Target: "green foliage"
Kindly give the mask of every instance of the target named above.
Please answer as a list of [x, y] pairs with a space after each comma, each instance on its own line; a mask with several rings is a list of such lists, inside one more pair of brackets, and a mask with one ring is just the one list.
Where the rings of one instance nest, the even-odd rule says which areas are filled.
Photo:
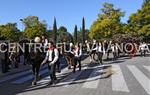
[[21, 33], [20, 32], [17, 28], [17, 24], [15, 23], [8, 23], [5, 25], [0, 25], [0, 39], [3, 40], [17, 41], [18, 41]]
[[67, 42], [65, 41], [69, 40], [69, 35], [67, 31], [67, 28], [63, 26], [60, 26], [59, 30], [58, 28], [57, 37], [57, 42]]
[[75, 25], [74, 32], [74, 43], [77, 43], [78, 41], [78, 33], [77, 35], [78, 32], [77, 25]]
[[83, 16], [82, 23], [82, 43], [84, 43], [86, 38], [85, 33], [86, 32], [85, 29], [85, 20]]
[[[81, 37], [83, 37], [82, 33], [82, 29], [81, 27], [79, 31], [77, 31], [77, 41], [78, 43], [82, 43], [83, 42], [83, 38]], [[86, 39], [84, 40], [90, 40], [89, 35], [88, 37], [89, 33], [89, 30], [87, 29], [85, 29], [85, 37]]]
[[24, 35], [26, 38], [32, 39], [36, 37], [37, 36], [45, 35], [46, 33], [46, 24], [39, 21], [38, 17], [34, 16], [29, 16], [23, 19], [21, 19], [21, 20], [25, 26]]
[[97, 15], [99, 16], [98, 17], [96, 21], [94, 21], [90, 28], [90, 32], [89, 34], [90, 38], [100, 39], [105, 38], [110, 38], [114, 35], [120, 33], [122, 33], [122, 25], [120, 21], [121, 17], [124, 16], [124, 12], [121, 11], [121, 9], [116, 9], [112, 6], [114, 5], [109, 3], [104, 3], [103, 8], [101, 10], [102, 13]]
[[150, 0], [144, 0], [144, 2], [141, 9], [139, 9], [136, 13], [132, 14], [129, 18], [129, 22], [128, 20], [129, 23], [130, 28], [131, 27], [133, 31], [137, 32], [138, 34], [144, 38], [148, 38], [150, 35]]
[[53, 39], [52, 35], [53, 37], [52, 32], [53, 34], [52, 30], [47, 30], [46, 35], [46, 36], [50, 42], [51, 41], [53, 40], [52, 37]]
[[60, 26], [59, 30], [58, 28], [58, 32], [67, 32], [67, 28], [63, 26]]
[[56, 18], [54, 18], [53, 29], [53, 31], [52, 36], [53, 34], [53, 39], [54, 43], [57, 43], [57, 25]]

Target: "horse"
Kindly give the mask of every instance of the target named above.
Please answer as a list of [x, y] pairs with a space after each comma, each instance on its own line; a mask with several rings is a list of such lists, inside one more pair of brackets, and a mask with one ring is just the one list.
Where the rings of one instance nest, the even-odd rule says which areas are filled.
[[[43, 63], [44, 57], [43, 55], [44, 53], [41, 47], [40, 49], [42, 50], [41, 52], [38, 48], [37, 50], [33, 49], [36, 48], [34, 46], [36, 45], [32, 46], [34, 47], [31, 47], [31, 51], [29, 53], [29, 57], [28, 61], [29, 59], [31, 66], [32, 64], [32, 71], [34, 78], [32, 82], [32, 85], [36, 85], [36, 84], [40, 77], [39, 74], [40, 69], [41, 65], [42, 61]], [[37, 44], [35, 42], [34, 42], [34, 44]]]
[[73, 64], [74, 54], [73, 55], [71, 51], [73, 50], [74, 46], [72, 46], [74, 45], [70, 46], [67, 44], [63, 43], [62, 46], [62, 55], [66, 60], [68, 65], [68, 69], [72, 69], [73, 68]]

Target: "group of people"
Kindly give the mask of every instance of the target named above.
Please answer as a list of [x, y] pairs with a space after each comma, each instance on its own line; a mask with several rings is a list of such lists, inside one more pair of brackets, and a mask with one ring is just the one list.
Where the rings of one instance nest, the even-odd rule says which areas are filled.
[[[49, 71], [50, 79], [51, 79], [49, 83], [50, 85], [55, 84], [58, 82], [56, 75], [57, 70], [58, 71], [60, 72], [60, 61], [61, 63], [60, 59], [64, 52], [63, 52], [58, 49], [55, 44], [51, 41], [50, 41], [47, 43], [44, 42], [46, 47], [48, 44], [48, 48], [45, 54], [44, 52], [44, 56], [45, 55], [43, 59], [41, 56], [42, 55], [43, 55], [41, 52], [37, 51], [36, 54], [31, 53], [34, 54], [31, 56], [35, 58], [32, 58], [32, 62], [33, 62], [32, 66], [32, 70], [34, 75], [34, 79], [32, 83], [32, 85], [36, 85], [36, 81], [37, 82], [39, 78], [38, 79], [39, 75], [39, 71], [40, 67], [44, 64], [45, 64], [49, 65], [47, 66]], [[66, 53], [70, 55], [72, 55], [72, 57], [70, 56], [73, 62], [72, 63], [72, 70], [73, 68], [72, 72], [75, 73], [76, 71], [77, 64], [78, 64], [79, 70], [80, 72], [81, 68], [81, 60], [82, 50], [79, 44], [73, 45], [74, 44], [70, 44], [69, 48], [70, 48], [68, 52], [65, 52]], [[37, 37], [36, 39], [38, 40]], [[37, 42], [39, 41], [34, 41]], [[65, 58], [65, 53], [64, 56]]]
[[86, 41], [85, 44], [86, 42], [87, 52], [89, 53], [90, 57], [90, 61], [91, 63], [94, 59], [95, 61], [95, 56], [97, 53], [99, 63], [103, 64], [102, 59], [103, 59], [103, 55], [107, 54], [107, 59], [109, 59], [109, 55], [112, 51], [113, 56], [113, 60], [114, 60], [118, 59], [116, 58], [119, 57], [119, 47], [118, 49], [117, 43], [112, 43], [111, 41], [109, 42], [103, 41], [105, 42], [99, 41], [101, 42], [96, 42], [96, 40], [92, 40], [94, 41], [91, 43]]
[[131, 58], [135, 56], [137, 54], [135, 53], [140, 53], [141, 56], [146, 56], [146, 53], [149, 52], [150, 52], [150, 47], [149, 49], [148, 44], [144, 43], [146, 42], [138, 43], [132, 42], [120, 43], [113, 41], [101, 41], [97, 42], [96, 40], [93, 40], [93, 42], [87, 42], [89, 41], [84, 42], [86, 43], [87, 52], [89, 53], [90, 57], [90, 61], [91, 63], [94, 59], [95, 61], [95, 55], [99, 56], [98, 57], [98, 59], [99, 63], [103, 64], [102, 59], [103, 59], [103, 55], [106, 55], [106, 59], [111, 59], [109, 58], [110, 54], [111, 53], [113, 57], [112, 58], [113, 61], [117, 60], [117, 57], [118, 59], [121, 55], [122, 54], [124, 56], [126, 54]]
[[[72, 69], [73, 74], [74, 73], [76, 72], [76, 68], [79, 67], [79, 72], [81, 69], [81, 61], [83, 53], [83, 48], [86, 48], [86, 53], [90, 56], [90, 60], [91, 64], [95, 60], [95, 55], [97, 55], [98, 60], [97, 58], [98, 63], [103, 64], [103, 55], [107, 54], [106, 55], [106, 57], [108, 60], [111, 52], [113, 56], [112, 60], [114, 61], [117, 60], [118, 57], [120, 57], [120, 53], [124, 53], [119, 49], [119, 45], [121, 44], [115, 42], [109, 41], [110, 42], [105, 41], [101, 41], [97, 42], [98, 41], [94, 40], [91, 42], [85, 41], [85, 47], [83, 47], [84, 45], [77, 43], [75, 45], [72, 43], [68, 44], [70, 45], [68, 46], [65, 44], [61, 44], [61, 49], [57, 48], [57, 45], [51, 41], [47, 41], [49, 40], [45, 37], [44, 36], [40, 37], [36, 37], [33, 42], [36, 43], [42, 43], [42, 45], [41, 49], [43, 50], [43, 47], [48, 47], [45, 52], [38, 50], [35, 53], [34, 49], [31, 49], [31, 52], [27, 52], [28, 49], [23, 53], [25, 57], [24, 64], [26, 64], [27, 61], [25, 61], [27, 58], [28, 60], [32, 66], [32, 70], [34, 77], [34, 81], [33, 79], [32, 85], [36, 85], [36, 84], [39, 79], [39, 75], [40, 67], [46, 63], [49, 71], [50, 79], [51, 79], [49, 84], [55, 84], [59, 81], [58, 80], [56, 76], [56, 72], [60, 73], [61, 71], [60, 63], [61, 63], [60, 59], [63, 55], [66, 60], [68, 64], [68, 69]], [[5, 65], [6, 59], [10, 59], [10, 61], [14, 60], [17, 61], [18, 55], [13, 53], [9, 55], [12, 55], [8, 57], [6, 57], [8, 53], [3, 53], [3, 58], [1, 55], [2, 67], [2, 71], [5, 72], [7, 71], [4, 71], [7, 70], [8, 66]], [[145, 56], [146, 52], [146, 43], [141, 43], [139, 46], [141, 54], [141, 56]], [[127, 46], [127, 48], [130, 52], [129, 51], [129, 55], [133, 56], [136, 52], [134, 46], [133, 49], [129, 43]], [[15, 67], [18, 68], [18, 64], [16, 64]], [[2, 48], [6, 49], [4, 48], [7, 48], [3, 46]], [[124, 50], [124, 46], [122, 49]], [[122, 45], [126, 46], [125, 44]], [[61, 50], [62, 48], [64, 50]], [[67, 50], [65, 49], [68, 48]], [[17, 56], [12, 56], [15, 55]], [[5, 70], [3, 69], [5, 68]], [[133, 50], [130, 50], [131, 49]]]

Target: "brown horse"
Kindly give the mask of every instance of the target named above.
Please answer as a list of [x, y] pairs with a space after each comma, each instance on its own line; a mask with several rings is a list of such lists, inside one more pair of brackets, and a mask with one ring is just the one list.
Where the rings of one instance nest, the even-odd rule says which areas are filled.
[[63, 42], [62, 47], [62, 54], [66, 60], [68, 65], [68, 69], [72, 69], [73, 68], [73, 64], [74, 54], [73, 55], [72, 51], [74, 47], [74, 45], [70, 46], [71, 45], [65, 44]]

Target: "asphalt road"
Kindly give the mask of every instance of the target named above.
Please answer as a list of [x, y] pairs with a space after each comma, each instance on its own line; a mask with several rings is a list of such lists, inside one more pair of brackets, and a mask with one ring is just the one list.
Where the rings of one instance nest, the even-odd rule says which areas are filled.
[[[76, 73], [72, 73], [72, 70], [68, 70], [67, 68], [62, 68], [62, 73], [57, 73], [57, 76], [59, 80], [59, 83], [51, 86], [47, 84], [50, 80], [50, 79], [48, 75], [47, 68], [46, 66], [43, 66], [40, 73], [42, 77], [38, 82], [37, 86], [32, 86], [31, 83], [33, 78], [30, 70], [27, 70], [19, 72], [6, 76], [1, 77], [0, 80], [0, 95], [150, 95], [150, 56], [144, 57], [140, 57], [138, 56], [131, 59], [127, 57], [122, 57], [115, 61], [104, 61], [104, 65], [98, 65], [100, 64], [94, 62], [90, 64], [89, 58], [87, 58], [83, 61], [82, 62], [82, 70], [78, 72], [78, 68]], [[66, 66], [62, 64], [63, 67], [65, 67]]]

